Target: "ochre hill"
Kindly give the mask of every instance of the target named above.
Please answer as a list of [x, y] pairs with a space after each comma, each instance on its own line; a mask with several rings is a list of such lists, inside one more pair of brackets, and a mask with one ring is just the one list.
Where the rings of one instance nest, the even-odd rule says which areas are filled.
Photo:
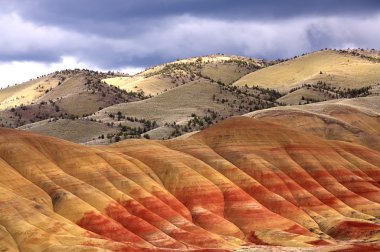
[[278, 107], [269, 109], [261, 110], [246, 114], [246, 116], [279, 124], [286, 125], [291, 128], [303, 132], [328, 139], [335, 140], [346, 141], [360, 144], [374, 149], [380, 151], [380, 96], [373, 96], [371, 97], [363, 97], [351, 99], [343, 99], [298, 106], [292, 106]]
[[257, 85], [262, 87], [276, 89], [282, 92], [287, 92], [293, 88], [299, 87], [303, 84], [307, 84], [326, 83], [326, 85], [337, 88], [346, 89], [360, 88], [370, 86], [379, 83], [380, 75], [380, 60], [371, 54], [361, 56], [361, 54], [356, 54], [350, 51], [344, 51], [326, 50], [312, 53], [297, 57], [281, 63], [256, 71], [245, 76], [234, 83], [234, 85], [241, 86], [247, 85], [250, 86], [255, 86]]
[[329, 140], [300, 132], [281, 125], [246, 117], [234, 117], [184, 139], [176, 139], [168, 141], [128, 140], [104, 147], [88, 147], [28, 132], [10, 129], [0, 129], [0, 250], [22, 251], [230, 251], [248, 247], [271, 251], [287, 247], [291, 251], [306, 249], [310, 251], [375, 251], [379, 249], [380, 231], [380, 153], [372, 149], [351, 143]]
[[26, 82], [22, 84], [9, 87], [5, 88], [0, 91], [0, 109], [2, 110], [13, 107], [18, 106], [22, 104], [26, 105], [36, 101], [44, 95], [48, 91], [52, 88], [57, 87], [61, 79], [58, 77], [49, 76], [45, 76], [40, 78]]

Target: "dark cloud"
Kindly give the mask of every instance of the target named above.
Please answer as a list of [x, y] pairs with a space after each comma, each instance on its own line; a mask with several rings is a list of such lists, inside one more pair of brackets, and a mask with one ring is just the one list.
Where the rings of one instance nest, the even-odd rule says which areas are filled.
[[269, 0], [265, 1], [245, 0], [234, 1], [226, 0], [140, 0], [116, 0], [110, 1], [76, 0], [55, 1], [47, 0], [37, 0], [31, 1], [27, 0], [11, 1], [3, 0], [4, 4], [8, 6], [7, 11], [13, 10], [27, 20], [44, 25], [55, 25], [79, 31], [85, 33], [101, 34], [114, 37], [131, 36], [140, 32], [148, 30], [150, 26], [159, 25], [162, 20], [175, 16], [188, 15], [197, 17], [227, 20], [271, 20], [292, 18], [302, 16], [360, 15], [365, 16], [378, 12], [380, 8], [380, 0], [307, 0]]
[[232, 1], [228, 0], [157, 0], [153, 1], [149, 0], [119, 0], [105, 1], [83, 0], [68, 0], [62, 1], [40, 0], [31, 1], [27, 0], [19, 0], [9, 4], [14, 10], [22, 12], [23, 15], [38, 20], [46, 20], [50, 22], [54, 20], [57, 22], [63, 21], [77, 20], [112, 21], [143, 19], [155, 19], [173, 15], [178, 15], [187, 14], [195, 16], [226, 18], [231, 19], [237, 19], [246, 18], [251, 19], [264, 18], [287, 18], [302, 15], [315, 15], [366, 14], [376, 12], [380, 6], [380, 2], [376, 0], [310, 0], [306, 1], [298, 0], [269, 0], [265, 1], [245, 0]]
[[238, 1], [224, 0], [115, 0], [111, 1], [77, 0], [54, 1], [50, 0], [20, 0], [16, 1], [0, 0], [0, 32], [3, 36], [0, 40], [0, 62], [19, 61], [57, 62], [63, 57], [72, 57], [85, 64], [105, 69], [115, 69], [130, 66], [143, 67], [161, 63], [179, 58], [216, 53], [238, 54], [251, 57], [274, 58], [283, 58], [326, 47], [335, 47], [339, 48], [347, 46], [374, 47], [380, 44], [379, 34], [374, 33], [380, 25], [380, 0], [308, 0], [280, 0], [264, 1], [242, 0]]

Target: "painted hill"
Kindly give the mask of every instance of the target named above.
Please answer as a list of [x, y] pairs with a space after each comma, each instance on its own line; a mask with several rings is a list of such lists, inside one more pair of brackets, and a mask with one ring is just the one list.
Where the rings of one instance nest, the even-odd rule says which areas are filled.
[[23, 131], [8, 129], [0, 129], [0, 246], [3, 250], [20, 251], [230, 251], [246, 247], [268, 250], [279, 249], [284, 246], [293, 251], [307, 248], [311, 251], [361, 250], [374, 251], [379, 249], [380, 229], [379, 219], [380, 215], [380, 152], [355, 144], [329, 140], [296, 131], [284, 126], [246, 117], [236, 117], [222, 122], [188, 138], [167, 141], [129, 140], [103, 147], [88, 147]]
[[352, 99], [344, 99], [305, 105], [297, 106], [291, 106], [279, 107], [263, 110], [261, 110], [246, 114], [246, 116], [266, 121], [285, 125], [302, 132], [333, 140], [347, 141], [360, 144], [374, 149], [380, 152], [380, 99], [377, 95], [372, 97], [364, 97]]

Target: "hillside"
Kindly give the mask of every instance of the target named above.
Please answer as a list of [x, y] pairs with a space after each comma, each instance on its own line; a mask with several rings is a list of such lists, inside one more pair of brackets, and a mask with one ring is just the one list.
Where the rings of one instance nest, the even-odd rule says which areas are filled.
[[236, 117], [224, 121], [187, 138], [167, 141], [127, 140], [105, 147], [88, 147], [53, 138], [11, 129], [0, 129], [0, 212], [0, 246], [11, 251], [191, 251], [230, 251], [248, 247], [265, 251], [281, 250], [282, 245], [287, 252], [305, 249], [309, 251], [374, 251], [379, 249], [380, 229], [379, 219], [380, 215], [380, 156], [378, 152], [356, 144], [329, 140], [295, 131], [285, 126], [245, 117]]
[[[143, 72], [133, 76], [76, 69], [57, 72], [36, 79], [32, 81], [1, 90], [0, 95], [4, 100], [4, 108], [0, 113], [0, 122], [3, 127], [18, 128], [60, 137], [64, 139], [76, 142], [107, 143], [111, 141], [116, 141], [121, 137], [140, 137], [145, 133], [154, 138], [159, 139], [178, 136], [189, 131], [184, 125], [195, 116], [199, 117], [195, 123], [193, 130], [199, 130], [210, 124], [234, 115], [244, 114], [259, 108], [266, 108], [276, 105], [269, 92], [261, 90], [249, 90], [245, 88], [237, 89], [225, 84], [229, 84], [248, 73], [263, 67], [267, 64], [261, 60], [251, 59], [238, 56], [214, 55], [185, 59], [149, 68]], [[71, 129], [64, 134], [60, 134], [70, 120], [81, 120], [76, 123], [70, 123]], [[158, 96], [157, 100], [141, 103], [137, 102], [153, 96]], [[206, 92], [199, 97], [198, 104], [194, 103], [192, 98], [200, 92]], [[114, 115], [120, 112], [124, 112], [121, 116], [125, 120], [115, 119]], [[44, 86], [40, 83], [49, 83], [56, 81], [56, 85]], [[91, 119], [98, 123], [90, 122], [87, 127], [82, 123]], [[29, 89], [33, 89], [34, 93], [24, 97]], [[174, 116], [165, 118], [173, 107], [178, 107], [170, 112]], [[154, 123], [160, 122], [156, 125], [147, 127], [146, 123]], [[155, 111], [156, 107], [162, 107], [166, 110]], [[87, 117], [105, 108], [101, 113]], [[206, 83], [203, 85], [194, 85], [194, 83]], [[179, 129], [176, 123], [182, 125]], [[112, 106], [116, 104], [123, 104], [119, 106]], [[105, 132], [100, 132], [101, 127]], [[190, 86], [182, 89], [182, 86]], [[209, 104], [204, 108], [200, 107]], [[209, 122], [204, 121], [205, 117]]]
[[[152, 138], [157, 139], [165, 139], [178, 136], [193, 131], [203, 129], [211, 125], [234, 115], [241, 115], [259, 109], [277, 106], [278, 104], [274, 102], [278, 94], [269, 90], [243, 87], [239, 88], [214, 82], [204, 78], [199, 80], [190, 82], [151, 98], [142, 101], [126, 103], [122, 103], [108, 107], [87, 118], [105, 123], [129, 127], [131, 126], [131, 121], [142, 120], [149, 125], [141, 126], [141, 131], [132, 130], [120, 131], [119, 136], [123, 135], [128, 138], [135, 137], [134, 133], [147, 134]], [[155, 127], [151, 127], [154, 122]]]
[[230, 84], [247, 74], [251, 72], [266, 66], [266, 63], [258, 59], [251, 59], [239, 56], [219, 55], [211, 55], [207, 56], [184, 59], [149, 68], [140, 73], [130, 77], [117, 77], [104, 79], [103, 81], [107, 83], [128, 91], [139, 92], [143, 92], [144, 94], [154, 96], [165, 92], [178, 86], [204, 78], [217, 82], [225, 84]]
[[303, 132], [328, 139], [335, 140], [346, 141], [360, 144], [374, 149], [380, 152], [380, 99], [377, 95], [372, 97], [364, 97], [352, 99], [344, 99], [305, 105], [297, 106], [293, 106], [279, 107], [252, 112], [245, 115], [246, 116], [266, 121], [288, 126]]
[[307, 54], [285, 61], [246, 75], [233, 84], [237, 86], [257, 86], [279, 90], [284, 96], [277, 101], [290, 105], [294, 105], [310, 103], [330, 100], [338, 98], [350, 98], [360, 96], [367, 96], [373, 93], [378, 94], [380, 74], [380, 60], [378, 59], [379, 51], [370, 50], [323, 50]]
[[107, 135], [112, 134], [112, 135], [117, 133], [117, 128], [101, 123], [83, 119], [78, 119], [74, 120], [70, 119], [49, 119], [25, 125], [18, 128], [19, 129], [38, 133], [63, 139], [74, 142], [85, 143], [91, 141], [105, 139]]
[[58, 76], [45, 76], [21, 84], [5, 88], [0, 90], [0, 109], [5, 110], [3, 109], [11, 108], [16, 106], [20, 106], [22, 104], [26, 105], [36, 101], [44, 95], [48, 91], [52, 88], [55, 88], [60, 83], [62, 79]]
[[[91, 144], [107, 144], [129, 138], [169, 139], [201, 130], [230, 117], [284, 105], [301, 105], [329, 101], [333, 102], [338, 99], [350, 99], [360, 97], [377, 97], [380, 93], [380, 83], [375, 83], [379, 78], [379, 51], [357, 49], [355, 50], [325, 50], [308, 54], [288, 60], [268, 61], [220, 54], [184, 59], [148, 68], [144, 71], [133, 76], [79, 69], [56, 72], [25, 83], [1, 90], [0, 97], [3, 101], [3, 110], [0, 110], [0, 125], [4, 127], [18, 128], [58, 137], [75, 142]], [[68, 124], [71, 129], [62, 134]], [[255, 81], [245, 83], [251, 79]], [[338, 76], [344, 76], [344, 80]]]
[[379, 62], [358, 56], [346, 51], [324, 50], [326, 51], [319, 51], [295, 58], [266, 68], [247, 75], [237, 81], [233, 84], [240, 86], [249, 85], [249, 86], [256, 85], [285, 91], [303, 84], [315, 84], [318, 82], [324, 82], [332, 87], [359, 88], [372, 85], [377, 84], [380, 76], [380, 66]]
[[141, 100], [147, 98], [139, 93], [129, 93], [123, 90], [102, 83], [101, 79], [109, 75], [89, 70], [76, 70], [65, 70], [48, 75], [29, 82], [7, 88], [0, 91], [0, 95], [3, 99], [3, 108], [0, 112], [0, 121], [3, 126], [13, 128], [48, 119], [73, 119], [89, 115], [101, 109], [118, 103]]
[[[85, 107], [77, 100], [75, 95], [53, 101], [43, 102], [37, 105], [21, 106], [10, 110], [0, 111], [0, 122], [5, 126], [12, 127], [16, 126], [20, 129], [37, 132], [58, 137], [78, 143], [107, 144], [121, 139], [147, 137], [156, 139], [171, 138], [190, 132], [200, 130], [231, 116], [244, 114], [259, 109], [272, 107], [279, 105], [274, 102], [277, 94], [267, 90], [252, 88], [237, 88], [216, 83], [203, 78], [198, 81], [190, 82], [151, 98], [133, 102], [129, 101], [106, 107], [91, 115], [84, 114], [83, 118], [79, 114]], [[86, 94], [80, 93], [81, 98], [87, 97]], [[70, 130], [65, 130], [70, 124]], [[139, 93], [126, 93], [130, 95]], [[87, 103], [91, 105], [91, 99]], [[96, 107], [97, 103], [91, 106]]]

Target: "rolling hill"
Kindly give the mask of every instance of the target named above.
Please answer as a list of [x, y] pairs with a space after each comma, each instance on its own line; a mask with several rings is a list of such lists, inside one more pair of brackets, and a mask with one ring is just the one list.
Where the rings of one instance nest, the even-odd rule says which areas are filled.
[[21, 84], [9, 87], [0, 90], [0, 109], [4, 110], [5, 109], [22, 105], [20, 104], [26, 105], [30, 104], [36, 101], [52, 88], [56, 88], [62, 79], [58, 76], [44, 76]]
[[3, 126], [13, 128], [40, 121], [55, 118], [70, 119], [82, 117], [93, 113], [103, 108], [117, 103], [135, 101], [146, 98], [138, 93], [130, 93], [108, 85], [101, 82], [101, 79], [109, 75], [106, 74], [88, 70], [66, 70], [47, 75], [25, 83], [7, 88], [0, 91], [0, 96], [3, 100], [2, 104], [4, 109], [0, 111], [0, 119]]
[[[103, 136], [111, 134], [111, 141], [125, 135], [126, 131], [120, 132], [121, 127], [128, 127], [127, 137], [138, 137], [154, 129], [149, 135], [155, 138], [167, 138], [186, 133], [188, 129], [180, 129], [164, 124], [187, 123], [195, 113], [200, 118], [213, 115], [213, 123], [233, 115], [243, 114], [258, 108], [264, 108], [274, 106], [273, 101], [267, 101], [268, 95], [259, 90], [244, 91], [246, 94], [240, 94], [225, 83], [231, 83], [242, 76], [265, 66], [267, 62], [237, 56], [215, 55], [208, 56], [185, 59], [149, 68], [141, 73], [134, 76], [75, 69], [56, 72], [19, 85], [1, 90], [0, 95], [4, 102], [4, 110], [0, 111], [0, 122], [3, 127], [18, 128], [60, 137], [64, 139], [76, 142], [88, 142], [109, 143], [109, 139]], [[158, 115], [151, 115], [157, 111], [148, 107], [156, 108], [162, 106], [167, 109], [172, 106], [179, 106], [174, 112], [179, 114], [173, 117], [157, 119]], [[200, 96], [199, 103], [208, 105], [209, 110], [191, 102], [188, 96], [199, 92], [207, 92]], [[114, 120], [108, 116], [119, 113], [119, 109], [128, 113], [121, 116], [126, 120]], [[69, 120], [82, 120], [77, 123], [71, 123], [71, 130], [61, 135]], [[159, 121], [159, 127], [145, 127], [144, 122]], [[146, 103], [134, 103], [154, 96], [161, 97]], [[214, 106], [222, 115], [215, 117]], [[195, 125], [193, 130], [199, 130], [204, 126]], [[101, 116], [98, 112], [93, 116], [87, 117], [104, 108]], [[40, 83], [56, 83], [48, 86]], [[170, 99], [172, 95], [182, 99]], [[205, 85], [194, 85], [194, 83], [205, 83]], [[90, 122], [86, 127], [82, 122]], [[100, 128], [104, 128], [104, 132], [99, 132]], [[135, 110], [142, 104], [142, 109]], [[116, 104], [123, 104], [120, 106], [111, 106]], [[161, 113], [162, 118], [167, 113]], [[190, 86], [182, 89], [182, 86]], [[187, 90], [184, 94], [180, 93]]]
[[[82, 143], [92, 141], [105, 139], [110, 134], [115, 135], [118, 131], [116, 127], [99, 122], [95, 122], [85, 118], [84, 117], [104, 108], [119, 103], [136, 101], [148, 98], [140, 93], [127, 92], [116, 87], [108, 85], [101, 81], [104, 77], [116, 75], [112, 73], [101, 73], [96, 71], [75, 69], [56, 72], [19, 85], [13, 86], [0, 91], [0, 94], [3, 99], [4, 110], [0, 110], [0, 125], [4, 127], [17, 128], [21, 129], [58, 137], [68, 140]], [[57, 83], [49, 88], [48, 83]]]
[[246, 117], [233, 117], [185, 139], [176, 139], [168, 141], [128, 140], [102, 147], [87, 147], [62, 140], [13, 129], [0, 129], [0, 212], [0, 248], [12, 251], [183, 251], [229, 251], [243, 249], [275, 250], [294, 251], [305, 249], [309, 251], [374, 251], [379, 249], [380, 229], [379, 219], [380, 215], [380, 153], [357, 144], [328, 140], [291, 129], [286, 126]]
[[155, 123], [157, 127], [145, 127], [142, 133], [146, 134], [155, 139], [165, 139], [178, 136], [191, 131], [203, 129], [219, 121], [235, 115], [240, 115], [255, 110], [279, 105], [274, 102], [277, 93], [263, 89], [248, 88], [244, 87], [240, 88], [236, 88], [230, 85], [226, 85], [211, 81], [205, 78], [187, 83], [154, 97], [142, 101], [116, 104], [103, 109], [88, 117], [93, 120], [100, 121], [104, 123], [123, 126], [129, 126], [132, 117], [135, 120], [142, 120]]
[[221, 55], [209, 55], [207, 56], [190, 58], [179, 60], [165, 64], [149, 68], [140, 73], [130, 77], [118, 77], [103, 79], [105, 83], [116, 86], [127, 91], [140, 92], [144, 92], [144, 94], [153, 96], [157, 95], [184, 84], [202, 78], [206, 78], [213, 81], [225, 84], [230, 84], [247, 74], [251, 72], [266, 66], [268, 63], [258, 59], [252, 59], [239, 56]]
[[[50, 74], [26, 83], [0, 90], [3, 108], [0, 112], [0, 124], [4, 127], [17, 128], [43, 133], [79, 143], [96, 144], [106, 144], [128, 138], [137, 138], [168, 139], [204, 129], [227, 118], [281, 105], [299, 105], [360, 97], [376, 97], [380, 94], [379, 73], [379, 52], [375, 50], [324, 50], [283, 61], [267, 61], [243, 57], [218, 54], [179, 60], [148, 68], [144, 71], [133, 76], [84, 70], [67, 70]], [[62, 134], [67, 125], [71, 126], [70, 131]]]
[[258, 85], [283, 91], [288, 90], [302, 84], [314, 84], [320, 81], [325, 82], [333, 87], [360, 88], [378, 83], [380, 72], [380, 66], [379, 62], [358, 56], [354, 55], [348, 51], [324, 50], [304, 55], [266, 68], [247, 75], [235, 82], [234, 84], [239, 86], [250, 85]]
[[303, 132], [328, 139], [335, 140], [346, 141], [360, 144], [374, 149], [380, 152], [380, 100], [377, 95], [372, 97], [365, 97], [350, 99], [336, 100], [306, 105], [278, 107], [269, 109], [252, 112], [245, 115], [246, 116], [266, 121], [285, 125]]
[[379, 51], [343, 50], [322, 50], [285, 61], [246, 75], [233, 84], [237, 86], [257, 86], [279, 90], [285, 95], [277, 101], [291, 105], [295, 105], [313, 102], [324, 101], [339, 98], [349, 98], [359, 94], [367, 95], [371, 93], [370, 89], [375, 89], [374, 93], [378, 93], [378, 89], [380, 76], [380, 61], [377, 57]]
[[133, 76], [76, 69], [57, 72], [0, 91], [0, 238], [0, 251], [186, 251], [190, 252], [269, 251], [380, 251], [380, 53], [375, 50], [324, 50], [282, 61], [268, 61], [219, 54], [185, 59], [152, 67]]

